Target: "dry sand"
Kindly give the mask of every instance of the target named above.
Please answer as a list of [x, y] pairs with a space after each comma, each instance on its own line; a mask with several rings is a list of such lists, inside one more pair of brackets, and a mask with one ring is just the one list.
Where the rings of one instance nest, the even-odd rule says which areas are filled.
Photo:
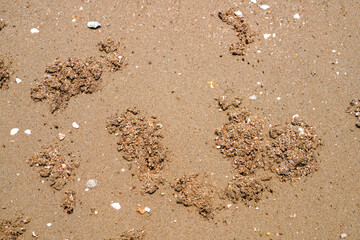
[[[356, 125], [356, 110], [346, 113], [351, 100], [360, 98], [360, 33], [360, 3], [356, 1], [335, 0], [297, 1], [225, 1], [215, 0], [193, 1], [166, 0], [108, 1], [83, 0], [73, 1], [19, 1], [1, 0], [0, 8], [0, 54], [5, 63], [0, 65], [0, 130], [0, 237], [4, 238], [17, 235], [18, 239], [63, 239], [204, 239], [338, 239], [341, 235], [347, 239], [360, 239], [360, 155], [360, 130]], [[239, 176], [232, 158], [227, 158], [215, 144], [215, 131], [228, 122], [228, 116], [218, 108], [218, 96], [243, 99], [241, 105], [263, 120], [265, 138], [272, 126], [288, 126], [296, 114], [314, 129], [322, 144], [311, 153], [311, 160], [316, 161], [316, 167], [300, 178], [283, 181], [277, 175], [278, 170], [256, 165], [256, 170], [248, 176]], [[104, 68], [98, 85], [89, 92], [80, 80], [75, 88], [65, 88], [79, 77], [71, 74], [85, 72], [74, 67], [60, 73], [67, 78], [54, 79], [46, 70], [57, 61], [66, 61], [70, 58], [87, 59], [91, 57], [102, 63]], [[115, 136], [106, 129], [108, 118], [116, 113], [120, 115], [136, 106], [144, 117], [144, 124], [137, 134]], [[59, 147], [58, 154], [52, 155], [62, 161], [54, 163], [51, 154], [42, 158], [43, 167], [50, 169], [50, 179], [64, 178], [60, 188], [51, 187], [44, 171], [28, 164], [29, 159], [42, 151], [47, 144]], [[30, 92], [42, 81], [50, 78], [47, 99], [35, 102]], [[241, 22], [228, 24], [220, 19], [218, 14], [233, 8], [242, 12]], [[162, 179], [151, 195], [142, 191], [147, 173]], [[119, 40], [119, 46], [107, 49], [98, 44], [109, 38]], [[133, 159], [129, 162], [123, 158], [127, 151], [118, 151], [119, 146], [132, 147]], [[283, 134], [273, 146], [287, 148], [287, 136]], [[161, 171], [150, 164], [159, 162], [156, 156], [166, 150], [166, 158], [161, 158]], [[87, 21], [99, 21], [103, 26], [95, 30], [87, 28]], [[160, 132], [147, 130], [146, 126], [155, 122], [161, 125]], [[63, 99], [52, 114], [51, 100], [58, 97]], [[85, 181], [96, 178], [95, 186], [86, 190]], [[251, 29], [251, 42], [240, 38], [248, 35], [242, 31]], [[67, 174], [68, 162], [80, 163]], [[288, 153], [284, 151], [281, 159], [273, 156], [279, 166]], [[247, 137], [249, 146], [259, 137]], [[13, 128], [20, 128], [16, 135], [9, 135]], [[123, 126], [138, 127], [135, 119], [134, 125], [128, 122]], [[261, 4], [269, 5], [270, 9], [259, 8]], [[58, 133], [66, 135], [61, 142]], [[161, 150], [157, 148], [157, 141], [161, 142]], [[239, 50], [230, 49], [233, 43]], [[184, 176], [197, 176], [195, 180]], [[80, 128], [72, 127], [75, 121]], [[248, 99], [255, 94], [257, 99]]]

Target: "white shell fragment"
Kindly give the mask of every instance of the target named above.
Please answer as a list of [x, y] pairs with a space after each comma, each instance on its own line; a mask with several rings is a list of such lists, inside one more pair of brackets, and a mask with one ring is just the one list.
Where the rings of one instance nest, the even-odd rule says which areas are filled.
[[47, 223], [48, 228], [49, 227], [52, 226], [52, 223]]
[[96, 29], [101, 27], [101, 24], [99, 22], [91, 21], [93, 22], [88, 22], [87, 25], [88, 28], [92, 29]]
[[30, 129], [26, 129], [24, 132], [25, 134], [30, 135], [31, 134], [31, 130]]
[[149, 213], [151, 212], [151, 209], [149, 207], [145, 207], [144, 210]]
[[121, 209], [121, 207], [119, 203], [117, 202], [113, 203], [111, 205], [114, 209], [119, 210]]
[[268, 5], [260, 5], [260, 8], [264, 10], [268, 9], [271, 7]]
[[39, 30], [37, 28], [33, 28], [29, 31], [32, 33], [39, 33]]
[[254, 0], [251, 0], [252, 3], [256, 3], [258, 1]]
[[75, 122], [72, 123], [73, 128], [74, 128], [78, 129], [79, 127], [79, 125]]
[[347, 236], [347, 234], [346, 233], [342, 233], [340, 236], [341, 239], [345, 239]]
[[243, 17], [243, 13], [242, 12], [238, 10], [238, 11], [233, 12], [236, 14], [234, 15], [237, 15], [239, 17]]
[[256, 95], [253, 95], [249, 97], [249, 99], [254, 100], [258, 99]]
[[300, 136], [301, 135], [305, 134], [305, 132], [303, 128], [299, 127], [298, 129], [299, 131]]
[[59, 140], [61, 141], [67, 136], [65, 134], [61, 133], [57, 134], [59, 135]]
[[12, 130], [11, 128], [10, 135], [14, 135], [18, 133], [19, 129], [20, 128], [13, 128]]
[[272, 34], [264, 34], [264, 39], [268, 39]]
[[295, 19], [300, 19], [300, 15], [297, 13], [292, 17]]
[[99, 186], [97, 185], [99, 184], [97, 180], [95, 179], [90, 179], [85, 182], [85, 187], [89, 189], [93, 189]]
[[15, 79], [16, 83], [21, 83], [23, 81], [19, 78], [17, 78]]

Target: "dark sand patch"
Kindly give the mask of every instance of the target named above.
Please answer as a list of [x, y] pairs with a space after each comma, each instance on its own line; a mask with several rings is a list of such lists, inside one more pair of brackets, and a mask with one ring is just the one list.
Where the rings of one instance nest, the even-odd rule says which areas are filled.
[[185, 206], [193, 206], [196, 208], [198, 213], [204, 217], [209, 218], [213, 218], [213, 205], [212, 207], [213, 202], [214, 192], [211, 188], [211, 186], [200, 181], [197, 174], [193, 174], [188, 177], [186, 176], [179, 178], [171, 185], [174, 189], [176, 193], [174, 194], [176, 198], [177, 203], [183, 204]]
[[120, 70], [126, 65], [125, 61], [125, 57], [120, 53], [120, 43], [114, 39], [112, 38], [108, 38], [103, 41], [99, 42], [98, 47], [99, 45], [99, 51], [106, 53], [101, 56], [105, 59], [104, 65], [107, 66], [108, 70], [111, 72], [115, 72]]
[[0, 19], [0, 31], [4, 29], [7, 25], [7, 24], [4, 20]]
[[261, 200], [263, 194], [267, 191], [271, 192], [271, 190], [261, 182], [251, 177], [246, 176], [242, 176], [236, 175], [228, 184], [228, 185], [224, 191], [221, 198], [226, 198], [235, 203], [242, 201], [247, 205], [251, 203], [255, 203]]
[[23, 235], [26, 231], [25, 225], [29, 223], [32, 219], [23, 216], [22, 214], [18, 214], [11, 220], [5, 220], [1, 219], [0, 222], [0, 239], [5, 240], [11, 240], [24, 239]]
[[0, 56], [0, 89], [5, 88], [3, 89], [7, 89], [8, 88], [8, 84], [10, 79], [11, 72], [10, 71], [10, 64], [11, 63], [7, 64], [5, 59], [4, 58]]
[[112, 238], [106, 240], [144, 240], [146, 236], [146, 234], [143, 230], [137, 229], [130, 229], [130, 230], [123, 232], [120, 236], [120, 238]]
[[76, 205], [75, 192], [71, 190], [65, 192], [65, 195], [62, 200], [61, 206], [66, 213], [70, 214], [74, 212], [74, 209]]
[[106, 126], [110, 134], [115, 134], [118, 138], [118, 151], [123, 152], [123, 158], [128, 161], [135, 162], [137, 174], [140, 180], [144, 183], [143, 192], [151, 194], [157, 190], [160, 184], [164, 183], [165, 179], [161, 175], [161, 171], [163, 170], [166, 159], [166, 151], [161, 143], [162, 135], [159, 133], [162, 126], [156, 119], [156, 117], [152, 117], [149, 119], [142, 115], [137, 108], [129, 108], [127, 111], [119, 116], [116, 114], [109, 117]]
[[[250, 112], [244, 108], [242, 109], [234, 109], [228, 113], [229, 121], [220, 128], [215, 131], [216, 136], [215, 139], [215, 144], [222, 154], [231, 161], [238, 174], [245, 175], [253, 174], [256, 169], [265, 166], [263, 130], [264, 126], [264, 122], [256, 116], [252, 116]], [[224, 103], [219, 102], [220, 106], [224, 107]]]
[[[318, 165], [317, 160], [317, 149], [321, 144], [319, 137], [316, 135], [314, 127], [309, 125], [295, 117], [290, 124], [283, 126], [272, 126], [266, 135], [264, 132], [264, 121], [258, 117], [253, 115], [245, 108], [240, 109], [240, 100], [236, 99], [232, 101], [227, 100], [226, 97], [221, 97], [217, 100], [221, 110], [228, 111], [229, 120], [220, 128], [215, 131], [215, 144], [225, 158], [230, 160], [236, 171], [233, 181], [229, 182], [227, 187], [224, 192], [226, 197], [235, 202], [242, 200], [246, 203], [250, 201], [259, 201], [263, 192], [268, 191], [272, 192], [269, 187], [264, 186], [262, 182], [256, 179], [260, 168], [277, 174], [282, 181], [292, 181], [300, 179], [308, 175], [316, 170]], [[269, 173], [265, 173], [265, 180], [270, 177]]]
[[350, 101], [350, 105], [347, 109], [347, 113], [348, 113], [353, 116], [356, 117], [357, 120], [355, 124], [359, 129], [360, 127], [360, 99], [354, 99]]
[[294, 118], [291, 123], [284, 126], [275, 126], [270, 129], [269, 134], [272, 140], [270, 142], [267, 148], [267, 155], [269, 158], [269, 163], [271, 171], [277, 173], [282, 181], [293, 181], [304, 177], [317, 169], [317, 155], [316, 150], [321, 144], [320, 138], [316, 135], [314, 127], [311, 126], [302, 121], [297, 118]]
[[31, 96], [34, 101], [45, 101], [49, 103], [51, 112], [54, 113], [66, 107], [71, 98], [83, 93], [90, 94], [96, 91], [100, 88], [102, 71], [102, 63], [91, 57], [82, 59], [78, 58], [69, 58], [68, 60], [64, 61], [57, 60], [54, 64], [47, 67], [45, 71], [46, 75], [40, 80], [36, 80], [36, 87], [31, 89]]
[[57, 190], [61, 190], [67, 183], [74, 174], [75, 168], [79, 166], [72, 158], [70, 153], [66, 157], [61, 155], [59, 147], [55, 145], [45, 145], [41, 151], [35, 155], [28, 159], [29, 166], [38, 168], [39, 173], [42, 178], [46, 179], [51, 187]]
[[250, 30], [250, 26], [246, 23], [244, 18], [240, 15], [235, 14], [240, 10], [236, 8], [230, 8], [228, 11], [224, 12], [220, 11], [218, 14], [219, 18], [224, 22], [232, 26], [236, 33], [237, 38], [238, 36], [238, 41], [230, 46], [229, 50], [231, 54], [236, 55], [245, 55], [245, 52], [248, 47], [250, 43], [254, 42], [254, 33]]

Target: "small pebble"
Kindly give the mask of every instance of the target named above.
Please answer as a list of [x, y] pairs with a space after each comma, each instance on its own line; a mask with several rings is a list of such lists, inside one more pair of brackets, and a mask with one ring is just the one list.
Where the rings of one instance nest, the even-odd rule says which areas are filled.
[[300, 15], [297, 13], [292, 17], [295, 19], [300, 19]]
[[32, 130], [28, 129], [24, 131], [26, 133], [24, 134], [30, 135], [31, 133], [31, 131]]
[[49, 227], [52, 226], [52, 223], [47, 223], [48, 228]]
[[252, 3], [256, 3], [258, 1], [254, 0], [251, 0]]
[[75, 122], [72, 123], [73, 128], [74, 128], [78, 129], [79, 127], [79, 125]]
[[31, 33], [39, 33], [39, 30], [37, 28], [33, 28], [29, 31], [31, 31]]
[[91, 189], [97, 188], [99, 184], [97, 180], [94, 178], [92, 179], [90, 179], [85, 182], [85, 187]]
[[249, 97], [249, 99], [254, 100], [258, 99], [256, 95], [253, 95]]
[[243, 16], [242, 12], [238, 10], [239, 11], [235, 11], [235, 15], [237, 15], [239, 17], [243, 17]]
[[346, 233], [342, 233], [340, 236], [341, 239], [343, 239], [347, 237], [347, 234]]
[[305, 134], [305, 132], [303, 128], [299, 127], [298, 129], [300, 133], [299, 132], [300, 135]]
[[149, 213], [151, 212], [151, 209], [149, 207], [145, 207], [144, 210]]
[[14, 135], [18, 133], [19, 129], [20, 128], [13, 128], [12, 130], [11, 128], [10, 135]]
[[260, 8], [264, 10], [269, 9], [271, 7], [267, 5], [260, 5]]
[[59, 140], [61, 141], [67, 136], [65, 134], [61, 133], [59, 133]]
[[146, 211], [143, 209], [139, 208], [135, 210], [142, 215], [145, 214]]
[[98, 22], [92, 21], [87, 23], [87, 27], [91, 29], [96, 29], [101, 27], [101, 24]]
[[21, 79], [17, 78], [16, 77], [16, 81], [15, 79], [16, 83], [21, 83], [23, 81]]
[[121, 209], [121, 207], [119, 203], [117, 202], [113, 203], [111, 205], [114, 209], [119, 210]]
[[264, 38], [267, 39], [272, 35], [270, 34], [264, 34]]
[[296, 114], [292, 116], [293, 119], [296, 118], [300, 117], [299, 116], [299, 114]]

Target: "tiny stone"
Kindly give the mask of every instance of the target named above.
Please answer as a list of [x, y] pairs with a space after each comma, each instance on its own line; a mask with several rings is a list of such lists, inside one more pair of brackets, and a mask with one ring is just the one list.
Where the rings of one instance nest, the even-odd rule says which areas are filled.
[[114, 209], [119, 210], [121, 209], [121, 207], [119, 203], [117, 201], [116, 203], [112, 203], [111, 205]]
[[271, 7], [267, 5], [261, 5], [260, 8], [264, 10], [269, 9]]
[[39, 33], [39, 30], [37, 28], [33, 28], [29, 31], [31, 31], [31, 33]]
[[343, 239], [347, 237], [347, 234], [346, 233], [342, 233], [340, 236], [341, 239]]
[[75, 122], [72, 123], [73, 128], [74, 128], [78, 129], [79, 127], [79, 125]]
[[256, 95], [253, 95], [249, 97], [249, 99], [254, 100], [258, 99]]
[[270, 34], [264, 34], [264, 38], [267, 39], [272, 35]]
[[19, 129], [20, 128], [13, 128], [12, 130], [11, 128], [10, 135], [14, 135], [18, 133]]
[[88, 22], [87, 24], [88, 28], [92, 29], [96, 29], [101, 27], [101, 24], [98, 22], [92, 21], [94, 22]]
[[16, 79], [16, 83], [21, 83], [23, 81], [21, 79], [17, 78]]
[[93, 189], [97, 187], [98, 187], [98, 181], [95, 179], [90, 179], [85, 182], [85, 187], [89, 189]]
[[292, 17], [295, 19], [300, 19], [300, 15], [297, 13]]
[[239, 11], [235, 11], [235, 15], [237, 15], [239, 17], [243, 17], [243, 16], [242, 12], [238, 10]]
[[52, 226], [52, 223], [47, 223], [48, 228], [49, 227]]
[[149, 213], [151, 212], [151, 209], [149, 207], [145, 207], [144, 210]]
[[59, 133], [59, 140], [61, 141], [67, 136], [65, 134], [61, 133]]
[[31, 134], [31, 130], [29, 129], [28, 129], [24, 131], [27, 135], [30, 135]]

